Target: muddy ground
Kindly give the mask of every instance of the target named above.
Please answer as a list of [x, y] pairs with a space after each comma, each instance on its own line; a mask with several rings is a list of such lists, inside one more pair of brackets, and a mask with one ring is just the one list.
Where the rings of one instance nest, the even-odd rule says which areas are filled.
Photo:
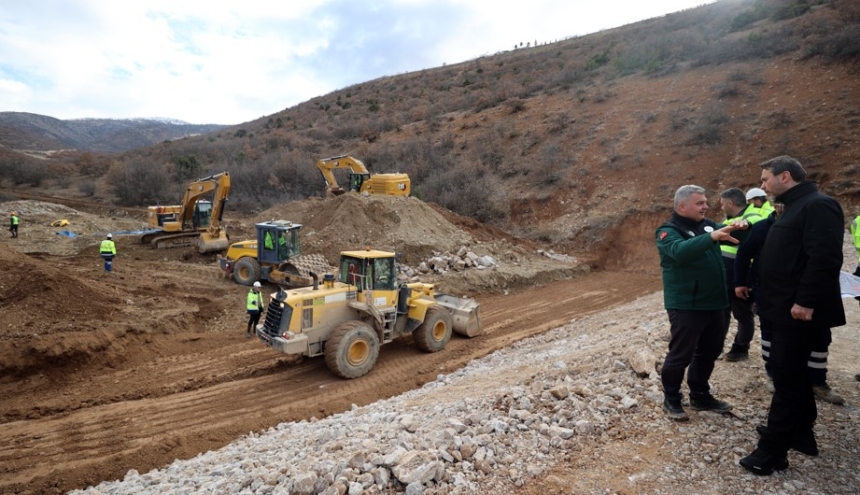
[[[340, 250], [367, 244], [404, 253], [404, 263], [416, 264], [429, 255], [466, 246], [480, 255], [489, 254], [500, 262], [497, 268], [429, 276], [446, 292], [478, 297], [486, 334], [473, 339], [454, 338], [443, 353], [423, 354], [408, 339], [385, 346], [371, 375], [350, 382], [335, 378], [320, 359], [289, 358], [245, 337], [244, 288], [224, 277], [217, 266], [217, 255], [200, 255], [193, 249], [154, 250], [139, 244], [137, 235], [120, 233], [146, 227], [141, 217], [120, 212], [92, 214], [50, 203], [30, 200], [6, 202], [0, 208], [17, 210], [22, 219], [19, 239], [3, 237], [0, 247], [0, 373], [0, 439], [0, 493], [57, 493], [120, 477], [131, 468], [144, 471], [227, 444], [240, 435], [288, 421], [324, 416], [409, 390], [519, 339], [660, 289], [655, 275], [609, 272], [583, 276], [590, 268], [575, 261], [558, 262], [541, 254], [537, 246], [433, 208], [414, 198], [374, 198], [351, 195], [288, 205], [227, 225], [233, 241], [252, 235], [254, 222], [283, 217], [302, 223], [304, 252], [322, 252], [330, 257]], [[107, 232], [114, 232], [118, 251], [113, 273], [104, 273], [97, 246]], [[64, 217], [71, 224], [58, 229], [48, 224]], [[56, 233], [63, 230], [75, 233], [75, 238]]]

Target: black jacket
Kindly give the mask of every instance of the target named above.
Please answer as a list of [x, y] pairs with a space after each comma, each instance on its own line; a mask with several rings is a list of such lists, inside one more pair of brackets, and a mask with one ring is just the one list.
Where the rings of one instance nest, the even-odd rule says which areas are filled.
[[[784, 210], [771, 227], [761, 252], [760, 266], [761, 294], [759, 309], [761, 316], [777, 325], [804, 326], [819, 328], [842, 326], [846, 323], [841, 297], [839, 275], [843, 261], [842, 248], [844, 232], [844, 220], [842, 208], [837, 201], [819, 192], [815, 184], [807, 181], [800, 184], [781, 194], [775, 201], [784, 203]], [[801, 306], [814, 309], [812, 321], [793, 320], [790, 310], [795, 303]]]
[[771, 213], [767, 218], [752, 225], [749, 231], [749, 237], [739, 246], [734, 266], [734, 287], [739, 287], [744, 286], [752, 289], [754, 296], [760, 291], [759, 271], [760, 255], [761, 251], [770, 228], [773, 224], [776, 216], [775, 213]]

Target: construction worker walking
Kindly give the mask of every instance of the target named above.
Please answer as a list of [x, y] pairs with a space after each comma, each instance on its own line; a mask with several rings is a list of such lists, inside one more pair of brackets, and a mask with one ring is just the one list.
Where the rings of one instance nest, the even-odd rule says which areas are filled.
[[263, 297], [261, 291], [261, 283], [256, 280], [247, 295], [246, 300], [246, 310], [249, 316], [248, 324], [246, 332], [246, 338], [250, 338], [256, 326], [259, 322], [263, 307]]
[[12, 238], [18, 238], [18, 233], [19, 219], [14, 210], [10, 215], [10, 230]]
[[114, 242], [112, 239], [112, 234], [108, 233], [105, 239], [101, 242], [100, 247], [100, 255], [104, 260], [104, 270], [107, 272], [112, 272], [112, 261], [116, 254], [116, 247]]

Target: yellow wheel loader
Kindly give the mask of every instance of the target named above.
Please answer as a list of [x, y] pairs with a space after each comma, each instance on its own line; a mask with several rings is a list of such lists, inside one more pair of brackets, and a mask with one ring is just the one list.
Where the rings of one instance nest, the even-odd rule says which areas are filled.
[[[142, 244], [149, 244], [154, 248], [188, 247], [196, 244], [200, 253], [216, 252], [226, 250], [229, 244], [229, 237], [221, 225], [222, 217], [230, 189], [230, 175], [226, 172], [195, 180], [187, 186], [180, 205], [168, 206], [148, 206], [147, 221], [153, 231], [145, 234], [140, 239]], [[211, 200], [203, 197], [211, 195]]]
[[257, 238], [232, 244], [227, 251], [226, 257], [220, 259], [220, 267], [238, 283], [242, 285], [250, 286], [257, 281], [267, 281], [290, 287], [304, 287], [312, 284], [311, 272], [322, 273], [332, 272], [336, 269], [330, 266], [323, 256], [318, 254], [301, 255], [299, 240], [301, 225], [283, 220], [274, 220], [255, 224]]
[[256, 334], [263, 343], [282, 353], [309, 356], [324, 356], [327, 367], [341, 378], [357, 378], [369, 372], [377, 359], [380, 346], [397, 338], [411, 334], [417, 347], [426, 352], [436, 352], [444, 349], [454, 331], [469, 338], [480, 334], [481, 328], [478, 303], [473, 299], [434, 293], [434, 284], [414, 283], [397, 283], [396, 253], [368, 249], [341, 252], [339, 275], [325, 274], [320, 287], [318, 274], [312, 272], [313, 286], [289, 290], [283, 288], [272, 294], [266, 310], [264, 322], [256, 327]]
[[[411, 193], [411, 182], [408, 175], [404, 173], [388, 173], [370, 174], [363, 162], [349, 155], [342, 155], [323, 159], [316, 163], [326, 183], [326, 196], [333, 196], [343, 194], [348, 191], [362, 193], [407, 196]], [[338, 184], [333, 171], [337, 169], [349, 169], [348, 189], [344, 189]]]

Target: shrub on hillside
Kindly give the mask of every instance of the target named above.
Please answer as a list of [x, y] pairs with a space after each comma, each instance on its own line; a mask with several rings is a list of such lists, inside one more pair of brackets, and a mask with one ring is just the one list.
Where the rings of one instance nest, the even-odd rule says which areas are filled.
[[97, 154], [89, 152], [82, 152], [74, 161], [74, 163], [80, 173], [92, 177], [100, 177], [107, 173], [114, 161], [109, 156]]
[[22, 157], [14, 157], [5, 162], [4, 166], [0, 168], [0, 178], [5, 177], [10, 179], [14, 185], [30, 184], [35, 187], [40, 186], [44, 179], [48, 177], [49, 172], [45, 163], [35, 160]]
[[171, 197], [169, 186], [170, 180], [169, 175], [161, 164], [142, 158], [138, 158], [131, 161], [126, 165], [120, 164], [113, 166], [107, 175], [107, 181], [121, 204], [139, 206], [162, 204], [171, 204], [177, 201]]
[[85, 180], [78, 182], [77, 187], [78, 191], [89, 197], [95, 196], [96, 188], [96, 183], [91, 180]]
[[822, 36], [818, 39], [810, 44], [805, 55], [806, 57], [821, 56], [835, 60], [853, 58], [860, 58], [860, 27], [857, 24], [844, 26], [831, 33]]
[[691, 129], [691, 135], [687, 144], [711, 145], [718, 144], [722, 141], [723, 135], [728, 119], [722, 107], [718, 104], [714, 104], [704, 109], [703, 109]]

